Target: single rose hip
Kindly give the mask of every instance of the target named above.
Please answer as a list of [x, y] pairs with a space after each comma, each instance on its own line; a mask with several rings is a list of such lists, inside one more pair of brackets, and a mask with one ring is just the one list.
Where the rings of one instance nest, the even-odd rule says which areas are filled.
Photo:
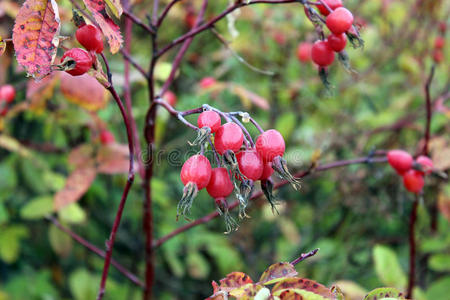
[[165, 92], [162, 97], [167, 103], [174, 107], [176, 105], [177, 101], [177, 97], [174, 92], [173, 92], [169, 90]]
[[187, 215], [189, 212], [192, 205], [194, 199], [199, 191], [207, 186], [209, 182], [211, 177], [212, 169], [209, 160], [204, 156], [199, 154], [191, 157], [184, 163], [181, 170], [180, 175], [181, 180], [184, 185], [183, 195], [177, 207], [177, 219], [179, 215]]
[[222, 155], [228, 150], [235, 152], [239, 151], [243, 143], [244, 137], [242, 130], [236, 123], [229, 122], [219, 127], [215, 135], [214, 143], [217, 151]]
[[206, 89], [211, 87], [217, 83], [216, 79], [212, 77], [206, 77], [202, 79], [201, 80], [199, 84], [202, 89]]
[[417, 194], [421, 192], [423, 188], [424, 184], [424, 178], [422, 173], [415, 170], [410, 170], [404, 174], [403, 177], [403, 182], [406, 189], [411, 192]]
[[264, 167], [263, 162], [259, 153], [254, 149], [249, 149], [244, 151], [237, 153], [236, 158], [238, 162], [240, 172], [247, 178], [254, 181], [259, 180], [262, 174]]
[[347, 31], [351, 28], [353, 21], [353, 16], [351, 12], [347, 9], [342, 7], [339, 7], [328, 15], [326, 19], [326, 24], [330, 31], [335, 34], [341, 34]]
[[311, 54], [312, 44], [308, 42], [303, 42], [299, 44], [297, 50], [297, 58], [302, 62], [307, 62], [311, 60]]
[[62, 63], [67, 63], [67, 66], [74, 69], [67, 70], [66, 72], [73, 76], [78, 76], [84, 74], [91, 69], [93, 62], [92, 57], [86, 50], [79, 48], [74, 48], [65, 52], [61, 60]]
[[272, 174], [274, 173], [274, 169], [272, 168], [272, 164], [271, 162], [267, 162], [263, 164], [265, 165], [264, 166], [263, 171], [259, 179], [262, 181], [269, 179]]
[[100, 142], [104, 145], [110, 144], [115, 142], [115, 140], [114, 136], [110, 131], [106, 130], [102, 130], [100, 134]]
[[322, 67], [325, 67], [332, 64], [334, 60], [335, 56], [333, 49], [329, 45], [328, 41], [323, 41], [319, 40], [314, 43], [314, 44], [311, 51], [311, 55], [313, 62]]
[[444, 47], [445, 43], [445, 39], [443, 37], [439, 36], [437, 37], [436, 38], [434, 44], [434, 48], [438, 49], [442, 49]]
[[261, 156], [264, 162], [271, 162], [274, 158], [278, 156], [282, 157], [284, 153], [285, 149], [285, 144], [284, 139], [280, 133], [277, 130], [271, 129], [264, 132], [257, 138], [255, 146], [256, 146], [256, 149]]
[[210, 180], [206, 188], [209, 195], [214, 198], [218, 198], [225, 197], [229, 196], [232, 192], [234, 187], [231, 181], [230, 176], [226, 168], [221, 167], [212, 169], [211, 176]]
[[429, 174], [432, 172], [433, 166], [434, 168], [433, 162], [429, 157], [422, 155], [418, 157], [417, 156], [416, 162], [421, 165], [421, 166], [424, 171], [425, 172], [420, 172], [423, 174]]
[[7, 84], [0, 87], [0, 101], [4, 100], [7, 103], [9, 103], [13, 101], [15, 97], [16, 93], [15, 88], [11, 85]]
[[345, 48], [347, 41], [346, 35], [344, 33], [339, 35], [331, 34], [328, 38], [328, 43], [331, 49], [336, 52], [340, 52], [341, 51]]
[[[334, 10], [338, 8], [338, 7], [342, 7], [343, 5], [341, 0], [324, 0], [323, 2], [328, 5], [328, 7], [332, 10]], [[328, 9], [323, 5], [322, 4], [318, 4], [317, 7], [321, 13], [322, 14], [326, 16], [328, 16], [330, 13]]]
[[388, 152], [387, 156], [389, 164], [396, 170], [398, 174], [402, 175], [406, 172], [410, 170], [412, 168], [413, 160], [412, 156], [407, 152], [403, 150], [392, 150]]
[[88, 51], [93, 51], [97, 53], [101, 53], [104, 49], [103, 40], [103, 35], [100, 29], [93, 25], [88, 24], [84, 24], [76, 30], [76, 38], [81, 45]]
[[221, 120], [220, 116], [217, 112], [213, 111], [203, 111], [198, 117], [197, 123], [199, 128], [203, 128], [207, 127], [211, 129], [211, 133], [214, 133], [220, 128], [221, 124]]

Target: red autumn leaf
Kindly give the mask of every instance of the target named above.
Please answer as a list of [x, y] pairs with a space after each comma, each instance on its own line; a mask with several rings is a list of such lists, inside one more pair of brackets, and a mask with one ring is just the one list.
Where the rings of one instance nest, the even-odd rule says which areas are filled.
[[119, 51], [123, 41], [119, 26], [115, 24], [113, 20], [109, 16], [106, 11], [106, 5], [104, 0], [83, 0], [85, 4], [89, 10], [92, 14], [95, 20], [98, 24], [104, 35], [108, 40], [110, 48], [111, 53], [115, 53]]
[[130, 163], [129, 158], [129, 149], [127, 145], [123, 145], [114, 143], [103, 146], [98, 149], [98, 153], [96, 158], [97, 168], [98, 172], [106, 174], [120, 174], [128, 172]]
[[91, 185], [95, 178], [97, 173], [96, 169], [92, 166], [88, 165], [87, 166], [83, 166], [76, 169], [70, 174], [63, 189], [57, 192], [54, 198], [54, 208], [58, 210], [72, 203], [76, 202], [84, 195]]
[[13, 42], [18, 63], [24, 67], [28, 73], [37, 79], [40, 79], [52, 72], [51, 66], [55, 58], [59, 42], [60, 21], [57, 3], [53, 0], [26, 0], [18, 13], [13, 31]]
[[[295, 277], [293, 278], [286, 278], [279, 282], [275, 284], [275, 285], [272, 289], [272, 293], [283, 290], [292, 289], [299, 289], [309, 291], [321, 296], [327, 299], [333, 299], [335, 298], [330, 289], [321, 284], [320, 284], [315, 281], [304, 278], [299, 278]], [[289, 297], [285, 299], [290, 299]]]
[[122, 6], [120, 2], [122, 1], [118, 0], [105, 0], [107, 5], [117, 18], [120, 18], [123, 12], [123, 10]]
[[220, 280], [220, 288], [229, 287], [235, 288], [249, 283], [253, 283], [252, 279], [246, 274], [242, 272], [233, 272], [229, 274], [224, 278]]
[[45, 108], [46, 101], [52, 97], [58, 79], [59, 71], [51, 74], [43, 79], [39, 81], [33, 80], [28, 80], [27, 84], [26, 97], [30, 102], [29, 108], [34, 111], [38, 111], [42, 112]]
[[106, 89], [93, 77], [87, 74], [84, 74], [80, 76], [72, 76], [62, 71], [60, 75], [61, 79], [61, 86], [60, 86], [62, 94], [71, 102], [76, 104], [87, 110], [92, 111], [96, 111], [102, 108], [107, 104], [108, 98], [108, 94]]
[[293, 277], [297, 275], [297, 271], [295, 269], [293, 265], [287, 262], [283, 263], [282, 262], [271, 265], [268, 269], [267, 268], [261, 276], [259, 282], [262, 283], [266, 284], [273, 283], [278, 279], [282, 279], [288, 277]]

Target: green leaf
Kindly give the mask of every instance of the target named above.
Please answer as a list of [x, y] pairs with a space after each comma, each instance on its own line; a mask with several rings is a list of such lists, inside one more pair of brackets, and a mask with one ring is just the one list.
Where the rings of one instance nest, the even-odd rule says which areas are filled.
[[41, 196], [35, 198], [30, 201], [21, 209], [20, 214], [23, 219], [33, 220], [40, 219], [53, 212], [53, 196]]
[[426, 292], [426, 295], [427, 299], [432, 300], [444, 300], [448, 299], [448, 295], [450, 294], [450, 276], [448, 276], [443, 278], [432, 283]]
[[71, 251], [73, 246], [73, 242], [71, 237], [67, 234], [63, 232], [55, 226], [51, 226], [50, 225], [48, 235], [49, 233], [49, 238], [50, 244], [53, 250], [59, 255], [65, 257], [69, 255]]
[[58, 213], [59, 218], [66, 223], [77, 224], [85, 222], [86, 218], [86, 214], [84, 210], [82, 209], [78, 203], [72, 203], [67, 206], [63, 207]]
[[8, 263], [12, 263], [16, 261], [19, 256], [20, 252], [20, 240], [28, 236], [28, 231], [26, 227], [18, 225], [12, 226], [0, 230], [0, 257], [4, 262]]
[[93, 277], [87, 270], [82, 269], [78, 269], [71, 274], [69, 278], [69, 284], [70, 290], [75, 299], [77, 300], [96, 299], [98, 286], [99, 283]]
[[398, 290], [394, 288], [378, 288], [374, 290], [373, 290], [367, 294], [364, 300], [374, 300], [390, 298], [395, 299], [404, 299], [402, 293]]
[[398, 259], [394, 251], [387, 247], [382, 245], [376, 245], [373, 250], [373, 256], [375, 265], [375, 269], [377, 274], [379, 278], [384, 284], [398, 288], [403, 289], [406, 285], [407, 280], [405, 275], [398, 261]]
[[187, 268], [188, 272], [193, 278], [198, 279], [202, 279], [206, 278], [209, 274], [210, 271], [210, 267], [207, 260], [198, 252], [196, 251], [189, 251], [186, 260], [187, 264]]
[[277, 119], [275, 127], [283, 136], [286, 140], [290, 137], [292, 133], [296, 126], [296, 114], [293, 112], [288, 112], [283, 114]]
[[432, 270], [445, 272], [446, 271], [450, 271], [450, 255], [448, 254], [436, 254], [431, 256], [429, 262], [429, 266]]

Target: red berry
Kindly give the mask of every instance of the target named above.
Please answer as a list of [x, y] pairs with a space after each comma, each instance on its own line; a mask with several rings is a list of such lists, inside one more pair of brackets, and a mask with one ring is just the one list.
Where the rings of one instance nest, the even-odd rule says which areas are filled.
[[326, 20], [326, 24], [330, 31], [335, 34], [341, 34], [345, 32], [351, 28], [354, 19], [352, 14], [348, 9], [341, 7], [339, 7], [327, 16]]
[[347, 41], [346, 35], [344, 33], [339, 35], [331, 34], [328, 38], [328, 43], [331, 49], [332, 49], [336, 52], [340, 52], [341, 51], [345, 48]]
[[387, 156], [389, 164], [401, 175], [408, 171], [412, 168], [413, 160], [412, 156], [407, 152], [403, 150], [392, 150], [388, 152]]
[[211, 133], [213, 133], [217, 131], [221, 125], [221, 120], [220, 116], [217, 112], [213, 111], [203, 111], [198, 117], [197, 123], [199, 128], [208, 127], [211, 129]]
[[162, 97], [166, 102], [172, 106], [175, 106], [177, 102], [177, 96], [171, 91], [169, 90], [165, 92]]
[[254, 149], [250, 149], [248, 150], [242, 151], [237, 154], [236, 157], [239, 167], [240, 172], [246, 177], [254, 181], [259, 180], [262, 174], [264, 167], [261, 157], [258, 152]]
[[[323, 2], [328, 5], [328, 7], [332, 10], [334, 10], [338, 8], [338, 7], [342, 7], [343, 5], [341, 0], [324, 0]], [[328, 16], [330, 12], [328, 10], [324, 5], [320, 4], [316, 6], [323, 15]]]
[[190, 182], [196, 184], [198, 190], [205, 188], [208, 184], [210, 180], [211, 174], [211, 166], [209, 160], [205, 156], [201, 155], [194, 155], [187, 160], [183, 165], [181, 170], [180, 177], [184, 185], [186, 185]]
[[7, 84], [0, 87], [0, 101], [4, 100], [5, 101], [8, 103], [12, 102], [14, 100], [16, 93], [15, 88], [11, 85]]
[[285, 144], [284, 139], [280, 133], [277, 130], [271, 129], [264, 132], [257, 138], [256, 143], [256, 149], [261, 156], [264, 162], [271, 162], [275, 157], [279, 156], [283, 156], [285, 149]]
[[5, 116], [7, 114], [8, 110], [8, 108], [6, 107], [2, 107], [2, 104], [0, 104], [0, 116]]
[[199, 84], [202, 89], [206, 89], [212, 86], [217, 82], [215, 78], [211, 77], [206, 77], [202, 79]]
[[320, 66], [324, 67], [332, 64], [334, 60], [335, 56], [334, 52], [333, 51], [329, 45], [327, 41], [325, 41], [317, 40], [312, 47], [311, 51], [311, 55], [313, 62]]
[[424, 185], [424, 179], [422, 174], [421, 173], [414, 170], [409, 170], [408, 172], [403, 175], [403, 181], [405, 188], [409, 191], [413, 193], [419, 193], [422, 189]]
[[435, 40], [434, 47], [437, 49], [442, 49], [444, 47], [445, 43], [445, 39], [443, 37], [439, 36], [438, 37], [437, 36]]
[[100, 134], [100, 142], [104, 145], [110, 144], [115, 142], [115, 140], [114, 136], [110, 131], [106, 130], [102, 130]]
[[83, 74], [87, 72], [91, 68], [93, 63], [92, 58], [92, 57], [86, 50], [79, 48], [74, 48], [65, 52], [61, 60], [63, 63], [66, 58], [70, 58], [75, 62], [75, 66], [74, 69], [66, 71], [68, 73], [73, 76], [78, 76]]
[[416, 162], [421, 165], [425, 172], [420, 172], [423, 174], [430, 174], [432, 171], [434, 164], [433, 166], [433, 162], [429, 157], [422, 155], [418, 157], [417, 156]]
[[81, 45], [88, 51], [95, 51], [96, 53], [100, 53], [104, 50], [103, 39], [103, 35], [101, 31], [97, 27], [93, 25], [89, 25], [85, 24], [78, 28], [76, 32], [76, 38]]
[[233, 185], [231, 181], [230, 176], [226, 168], [219, 167], [221, 168], [216, 168], [212, 169], [211, 176], [210, 180], [206, 188], [209, 195], [214, 198], [219, 198], [226, 197], [232, 193], [233, 189]]
[[185, 21], [184, 19], [186, 26], [190, 29], [192, 29], [195, 25], [197, 17], [196, 17], [195, 13], [191, 12], [187, 12], [187, 14], [185, 16]]
[[266, 180], [274, 173], [274, 169], [272, 168], [272, 164], [271, 162], [268, 162], [264, 163], [264, 166], [262, 174], [259, 179], [262, 180]]
[[311, 60], [311, 54], [312, 44], [308, 42], [303, 42], [299, 44], [297, 50], [297, 58], [302, 62], [307, 62]]
[[242, 145], [244, 137], [242, 130], [237, 124], [230, 122], [219, 127], [215, 135], [215, 148], [220, 154], [224, 154], [226, 150], [230, 150], [234, 152], [238, 151]]
[[434, 49], [433, 54], [433, 56], [432, 56], [435, 63], [437, 64], [441, 63], [444, 57], [443, 52], [441, 49]]

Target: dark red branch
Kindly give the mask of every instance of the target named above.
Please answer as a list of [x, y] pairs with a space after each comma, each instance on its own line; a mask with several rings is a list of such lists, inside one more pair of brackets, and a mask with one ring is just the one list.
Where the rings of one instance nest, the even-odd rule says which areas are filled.
[[415, 276], [416, 256], [416, 252], [415, 229], [415, 225], [417, 217], [418, 199], [417, 195], [413, 203], [412, 209], [410, 214], [409, 227], [409, 276], [406, 299], [412, 299], [413, 294], [413, 290], [415, 283]]
[[148, 78], [148, 75], [146, 71], [132, 58], [127, 50], [122, 48], [120, 51], [123, 56], [125, 60], [132, 64], [141, 74], [144, 78]]
[[426, 107], [426, 114], [425, 139], [424, 144], [422, 152], [423, 155], [428, 155], [428, 149], [430, 137], [430, 130], [432, 114], [432, 104], [430, 92], [430, 87], [434, 74], [435, 69], [435, 65], [433, 65], [425, 85], [425, 89]]
[[[74, 240], [92, 252], [103, 258], [106, 256], [105, 252], [92, 244], [72, 231], [68, 228], [64, 227], [57, 219], [52, 216], [45, 218], [51, 222], [59, 229], [70, 236]], [[111, 265], [112, 265], [127, 278], [136, 285], [137, 285], [143, 288], [144, 284], [140, 281], [138, 277], [129, 271], [123, 266], [113, 259], [112, 258]]]
[[[309, 169], [306, 171], [301, 171], [296, 174], [295, 173], [295, 177], [302, 178], [314, 172], [320, 172], [335, 168], [356, 164], [373, 163], [382, 163], [388, 160], [384, 157], [373, 158], [369, 157], [364, 157], [348, 160], [344, 160], [331, 163], [323, 165], [320, 165], [314, 169]], [[219, 216], [219, 212], [213, 212], [203, 217], [185, 225], [177, 229], [163, 237], [157, 240], [153, 243], [153, 247], [156, 248], [160, 246], [168, 240], [183, 232], [184, 232], [198, 225], [206, 223], [215, 218]], [[289, 183], [288, 181], [281, 181], [274, 186], [274, 189], [277, 189]], [[260, 191], [253, 194], [250, 200], [255, 200], [264, 194]], [[239, 205], [239, 201], [234, 201], [229, 207], [230, 211]]]
[[143, 22], [128, 9], [124, 9], [123, 12], [124, 15], [130, 20], [134, 23], [142, 28], [151, 34], [155, 34], [155, 31], [149, 26]]
[[297, 258], [293, 261], [290, 263], [293, 265], [295, 265], [304, 260], [315, 255], [319, 250], [319, 248], [318, 248], [306, 253], [303, 253]]
[[172, 0], [164, 9], [157, 21], [156, 26], [156, 27], [160, 27], [165, 18], [172, 7], [172, 6], [178, 2], [182, 1], [180, 0]]

